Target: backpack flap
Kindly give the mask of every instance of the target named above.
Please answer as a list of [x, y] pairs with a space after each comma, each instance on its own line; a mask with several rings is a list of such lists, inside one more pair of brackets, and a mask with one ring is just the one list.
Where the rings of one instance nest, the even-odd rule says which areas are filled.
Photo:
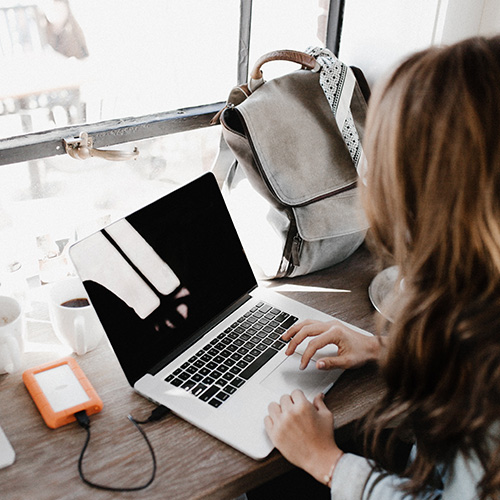
[[[236, 107], [227, 109], [223, 115], [223, 123], [231, 125], [238, 137], [227, 138], [233, 146], [237, 140], [242, 141], [240, 147], [240, 163], [251, 181], [258, 185], [256, 177], [257, 172], [264, 184], [259, 192], [272, 203], [293, 208], [296, 217], [299, 234], [303, 239], [316, 240], [353, 232], [366, 228], [358, 213], [356, 184], [358, 175], [318, 80], [320, 75], [306, 70], [299, 70], [293, 73], [267, 82], [256, 90], [251, 96]], [[247, 167], [253, 162], [253, 170]]]
[[319, 84], [319, 74], [305, 70], [298, 71], [270, 81], [258, 88], [252, 95], [232, 111], [241, 115], [244, 134], [249, 141], [260, 173], [275, 197], [282, 203], [289, 206], [303, 205], [332, 194], [356, 183], [357, 173], [347, 148], [341, 136], [330, 108]]

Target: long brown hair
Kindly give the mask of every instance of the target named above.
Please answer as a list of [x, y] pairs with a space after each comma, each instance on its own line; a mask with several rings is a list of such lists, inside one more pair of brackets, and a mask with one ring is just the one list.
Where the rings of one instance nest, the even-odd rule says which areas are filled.
[[387, 325], [389, 338], [387, 353], [380, 368], [387, 385], [386, 395], [370, 416], [369, 425], [375, 433], [374, 448], [381, 451], [380, 431], [391, 424], [396, 430], [411, 427], [417, 442], [417, 458], [406, 472], [410, 480], [408, 490], [414, 494], [431, 482], [436, 464], [450, 464], [457, 452], [469, 457], [477, 455], [485, 471], [479, 486], [480, 498], [500, 498], [500, 448], [498, 440], [491, 444], [492, 425], [500, 420], [500, 37], [482, 38], [477, 37], [448, 47], [432, 48], [418, 53], [406, 60], [374, 94], [370, 103], [364, 146], [369, 163], [362, 193], [374, 246], [383, 258], [390, 257], [400, 270], [405, 284], [395, 308], [393, 323]]

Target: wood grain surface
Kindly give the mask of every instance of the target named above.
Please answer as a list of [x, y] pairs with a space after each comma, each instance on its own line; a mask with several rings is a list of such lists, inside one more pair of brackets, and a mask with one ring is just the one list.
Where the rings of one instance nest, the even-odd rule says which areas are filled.
[[[0, 471], [0, 498], [5, 500], [122, 499], [230, 499], [292, 468], [275, 449], [267, 459], [256, 462], [171, 414], [162, 420], [143, 426], [154, 448], [158, 463], [156, 480], [146, 489], [138, 492], [116, 493], [97, 490], [85, 485], [78, 476], [77, 460], [85, 439], [85, 431], [75, 423], [53, 430], [45, 426], [21, 379], [22, 370], [13, 374], [0, 376], [0, 423], [16, 451], [16, 463]], [[128, 384], [115, 356], [104, 339], [96, 349], [80, 357], [74, 355], [103, 401], [104, 410], [91, 418], [91, 438], [84, 462], [84, 471], [91, 481], [119, 487], [129, 487], [143, 484], [149, 477], [152, 465], [150, 454], [141, 436], [127, 418], [129, 413], [138, 419], [146, 418], [155, 406], [134, 392]], [[346, 261], [326, 270], [303, 277], [274, 281], [267, 285], [279, 292], [373, 332], [374, 312], [368, 298], [367, 289], [376, 272], [372, 258], [366, 248], [362, 247]], [[382, 388], [374, 367], [364, 367], [343, 374], [326, 396], [326, 403], [334, 411], [336, 426], [340, 427], [364, 414], [381, 394]], [[32, 346], [23, 358], [23, 370], [61, 357], [60, 351], [50, 349], [58, 344], [49, 321], [27, 321], [28, 338]]]

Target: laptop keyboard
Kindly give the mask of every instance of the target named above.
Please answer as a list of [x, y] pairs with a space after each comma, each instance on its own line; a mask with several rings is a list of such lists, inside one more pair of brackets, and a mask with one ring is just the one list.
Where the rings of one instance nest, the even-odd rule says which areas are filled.
[[264, 302], [260, 302], [244, 314], [229, 327], [201, 349], [186, 362], [167, 376], [166, 381], [191, 393], [214, 407], [219, 407], [247, 381], [256, 372], [287, 344], [280, 339], [283, 333], [299, 319]]

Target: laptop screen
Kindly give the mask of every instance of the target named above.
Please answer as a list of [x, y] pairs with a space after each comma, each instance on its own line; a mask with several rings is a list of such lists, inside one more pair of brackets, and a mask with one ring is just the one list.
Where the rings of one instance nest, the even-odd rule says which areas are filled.
[[70, 250], [70, 255], [128, 380], [131, 385], [155, 366], [161, 363], [182, 345], [199, 335], [200, 329], [256, 286], [255, 279], [213, 174], [207, 173], [173, 192], [100, 231], [74, 244]]

